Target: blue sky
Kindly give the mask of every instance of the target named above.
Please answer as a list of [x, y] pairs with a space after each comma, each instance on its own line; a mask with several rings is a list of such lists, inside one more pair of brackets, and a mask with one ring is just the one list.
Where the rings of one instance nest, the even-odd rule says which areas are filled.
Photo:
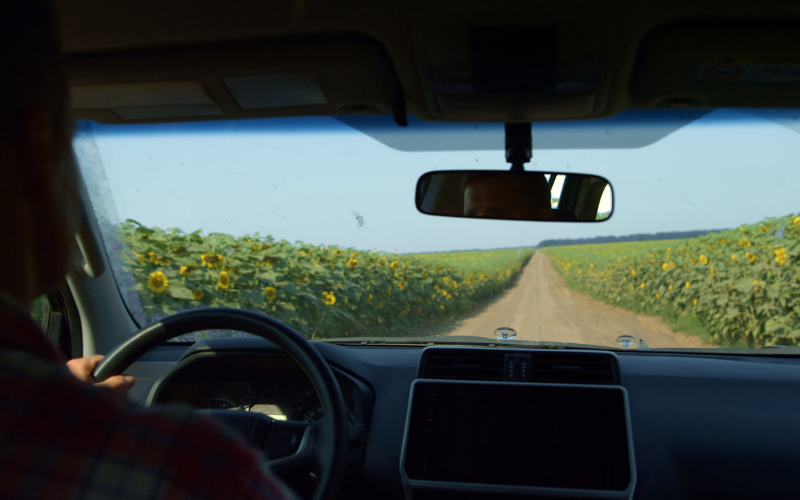
[[[740, 111], [722, 110], [705, 115], [649, 146], [632, 149], [536, 149], [529, 170], [578, 172], [602, 175], [611, 181], [615, 195], [615, 213], [610, 221], [594, 224], [543, 223], [440, 218], [418, 214], [414, 205], [414, 188], [419, 175], [434, 169], [506, 169], [501, 135], [495, 150], [461, 151], [400, 152], [331, 118], [302, 118], [220, 123], [212, 125], [84, 126], [95, 138], [106, 179], [97, 176], [89, 185], [109, 187], [118, 219], [132, 218], [146, 225], [242, 235], [258, 232], [280, 239], [387, 251], [416, 252], [537, 245], [540, 240], [732, 227], [798, 211], [800, 136], [793, 126], [764, 113], [761, 119]], [[88, 137], [84, 134], [77, 137], [76, 147]]]

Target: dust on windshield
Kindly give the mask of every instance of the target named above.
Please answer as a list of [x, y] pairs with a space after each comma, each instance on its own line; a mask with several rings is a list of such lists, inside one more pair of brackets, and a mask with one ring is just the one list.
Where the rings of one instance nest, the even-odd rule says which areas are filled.
[[[796, 346], [800, 321], [794, 307], [800, 288], [796, 265], [800, 251], [800, 224], [794, 192], [798, 174], [791, 160], [800, 154], [800, 140], [794, 118], [726, 110], [695, 117], [641, 144], [641, 122], [629, 130], [595, 121], [573, 132], [591, 139], [568, 149], [562, 142], [537, 150], [528, 168], [594, 174], [609, 178], [615, 189], [615, 213], [609, 221], [591, 225], [436, 218], [417, 213], [413, 198], [417, 178], [428, 170], [505, 168], [501, 140], [495, 147], [493, 125], [475, 125], [474, 130], [488, 134], [457, 145], [452, 130], [442, 136], [446, 151], [414, 146], [413, 137], [376, 135], [328, 117], [191, 124], [105, 126], [89, 122], [79, 123], [75, 148], [121, 295], [134, 319], [142, 326], [184, 309], [224, 306], [255, 310], [284, 321], [311, 339], [413, 339], [558, 342], [632, 348]], [[238, 335], [234, 332], [199, 332], [179, 340]], [[627, 133], [633, 138], [628, 145], [618, 135]]]

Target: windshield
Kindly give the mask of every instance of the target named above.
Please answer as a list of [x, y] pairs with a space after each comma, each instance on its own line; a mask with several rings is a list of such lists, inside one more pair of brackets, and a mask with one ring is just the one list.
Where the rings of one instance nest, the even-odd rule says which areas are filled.
[[[426, 171], [449, 169], [506, 169], [502, 124], [436, 124], [412, 119], [408, 128], [394, 126], [390, 117], [331, 118], [323, 117], [171, 124], [117, 125], [79, 122], [74, 146], [120, 292], [133, 318], [142, 326], [184, 309], [224, 306], [251, 309], [281, 319], [311, 339], [476, 341], [490, 343], [513, 341], [556, 342], [632, 348], [795, 346], [800, 320], [794, 307], [800, 285], [796, 272], [800, 226], [797, 197], [800, 130], [797, 112], [721, 110], [710, 112], [628, 112], [608, 120], [533, 124], [534, 155], [526, 169], [594, 174], [608, 178], [614, 189], [614, 214], [608, 221], [593, 223], [501, 221], [426, 216], [415, 210], [415, 182]], [[202, 332], [179, 340], [231, 335], [236, 332]]]

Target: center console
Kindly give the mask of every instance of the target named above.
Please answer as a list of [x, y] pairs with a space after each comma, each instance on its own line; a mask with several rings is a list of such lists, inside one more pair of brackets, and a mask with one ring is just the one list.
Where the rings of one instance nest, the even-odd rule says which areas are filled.
[[[598, 363], [607, 363], [614, 374], [615, 355], [603, 352], [564, 352], [541, 351], [492, 349], [450, 349], [433, 347], [424, 352], [420, 374], [437, 378], [417, 378], [412, 388], [400, 467], [407, 498], [415, 500], [463, 500], [549, 498], [630, 498], [636, 482], [627, 395], [625, 389], [611, 378], [606, 381], [596, 379]], [[456, 369], [442, 372], [441, 367], [448, 364]], [[493, 372], [492, 363], [501, 370]]]

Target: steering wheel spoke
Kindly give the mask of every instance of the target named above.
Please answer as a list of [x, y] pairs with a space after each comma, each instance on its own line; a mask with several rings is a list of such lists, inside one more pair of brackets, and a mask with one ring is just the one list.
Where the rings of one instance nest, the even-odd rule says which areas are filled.
[[312, 499], [319, 500], [335, 498], [347, 468], [347, 454], [351, 438], [344, 402], [338, 383], [326, 361], [302, 335], [288, 326], [268, 316], [250, 311], [226, 308], [207, 308], [177, 313], [141, 330], [107, 355], [95, 370], [94, 377], [98, 382], [122, 373], [143, 354], [152, 348], [178, 336], [203, 330], [218, 329], [238, 330], [265, 338], [285, 350], [307, 373], [320, 398], [326, 414], [319, 422], [313, 424], [279, 421], [255, 412], [220, 410], [201, 410], [223, 421], [243, 435], [251, 445], [264, 451], [267, 462], [274, 470], [306, 464], [320, 478]]
[[273, 470], [278, 470], [301, 465], [308, 465], [315, 473], [320, 470], [316, 467], [318, 463], [315, 456], [315, 440], [318, 436], [318, 430], [315, 424], [279, 421], [275, 419], [262, 447], [266, 461]]

